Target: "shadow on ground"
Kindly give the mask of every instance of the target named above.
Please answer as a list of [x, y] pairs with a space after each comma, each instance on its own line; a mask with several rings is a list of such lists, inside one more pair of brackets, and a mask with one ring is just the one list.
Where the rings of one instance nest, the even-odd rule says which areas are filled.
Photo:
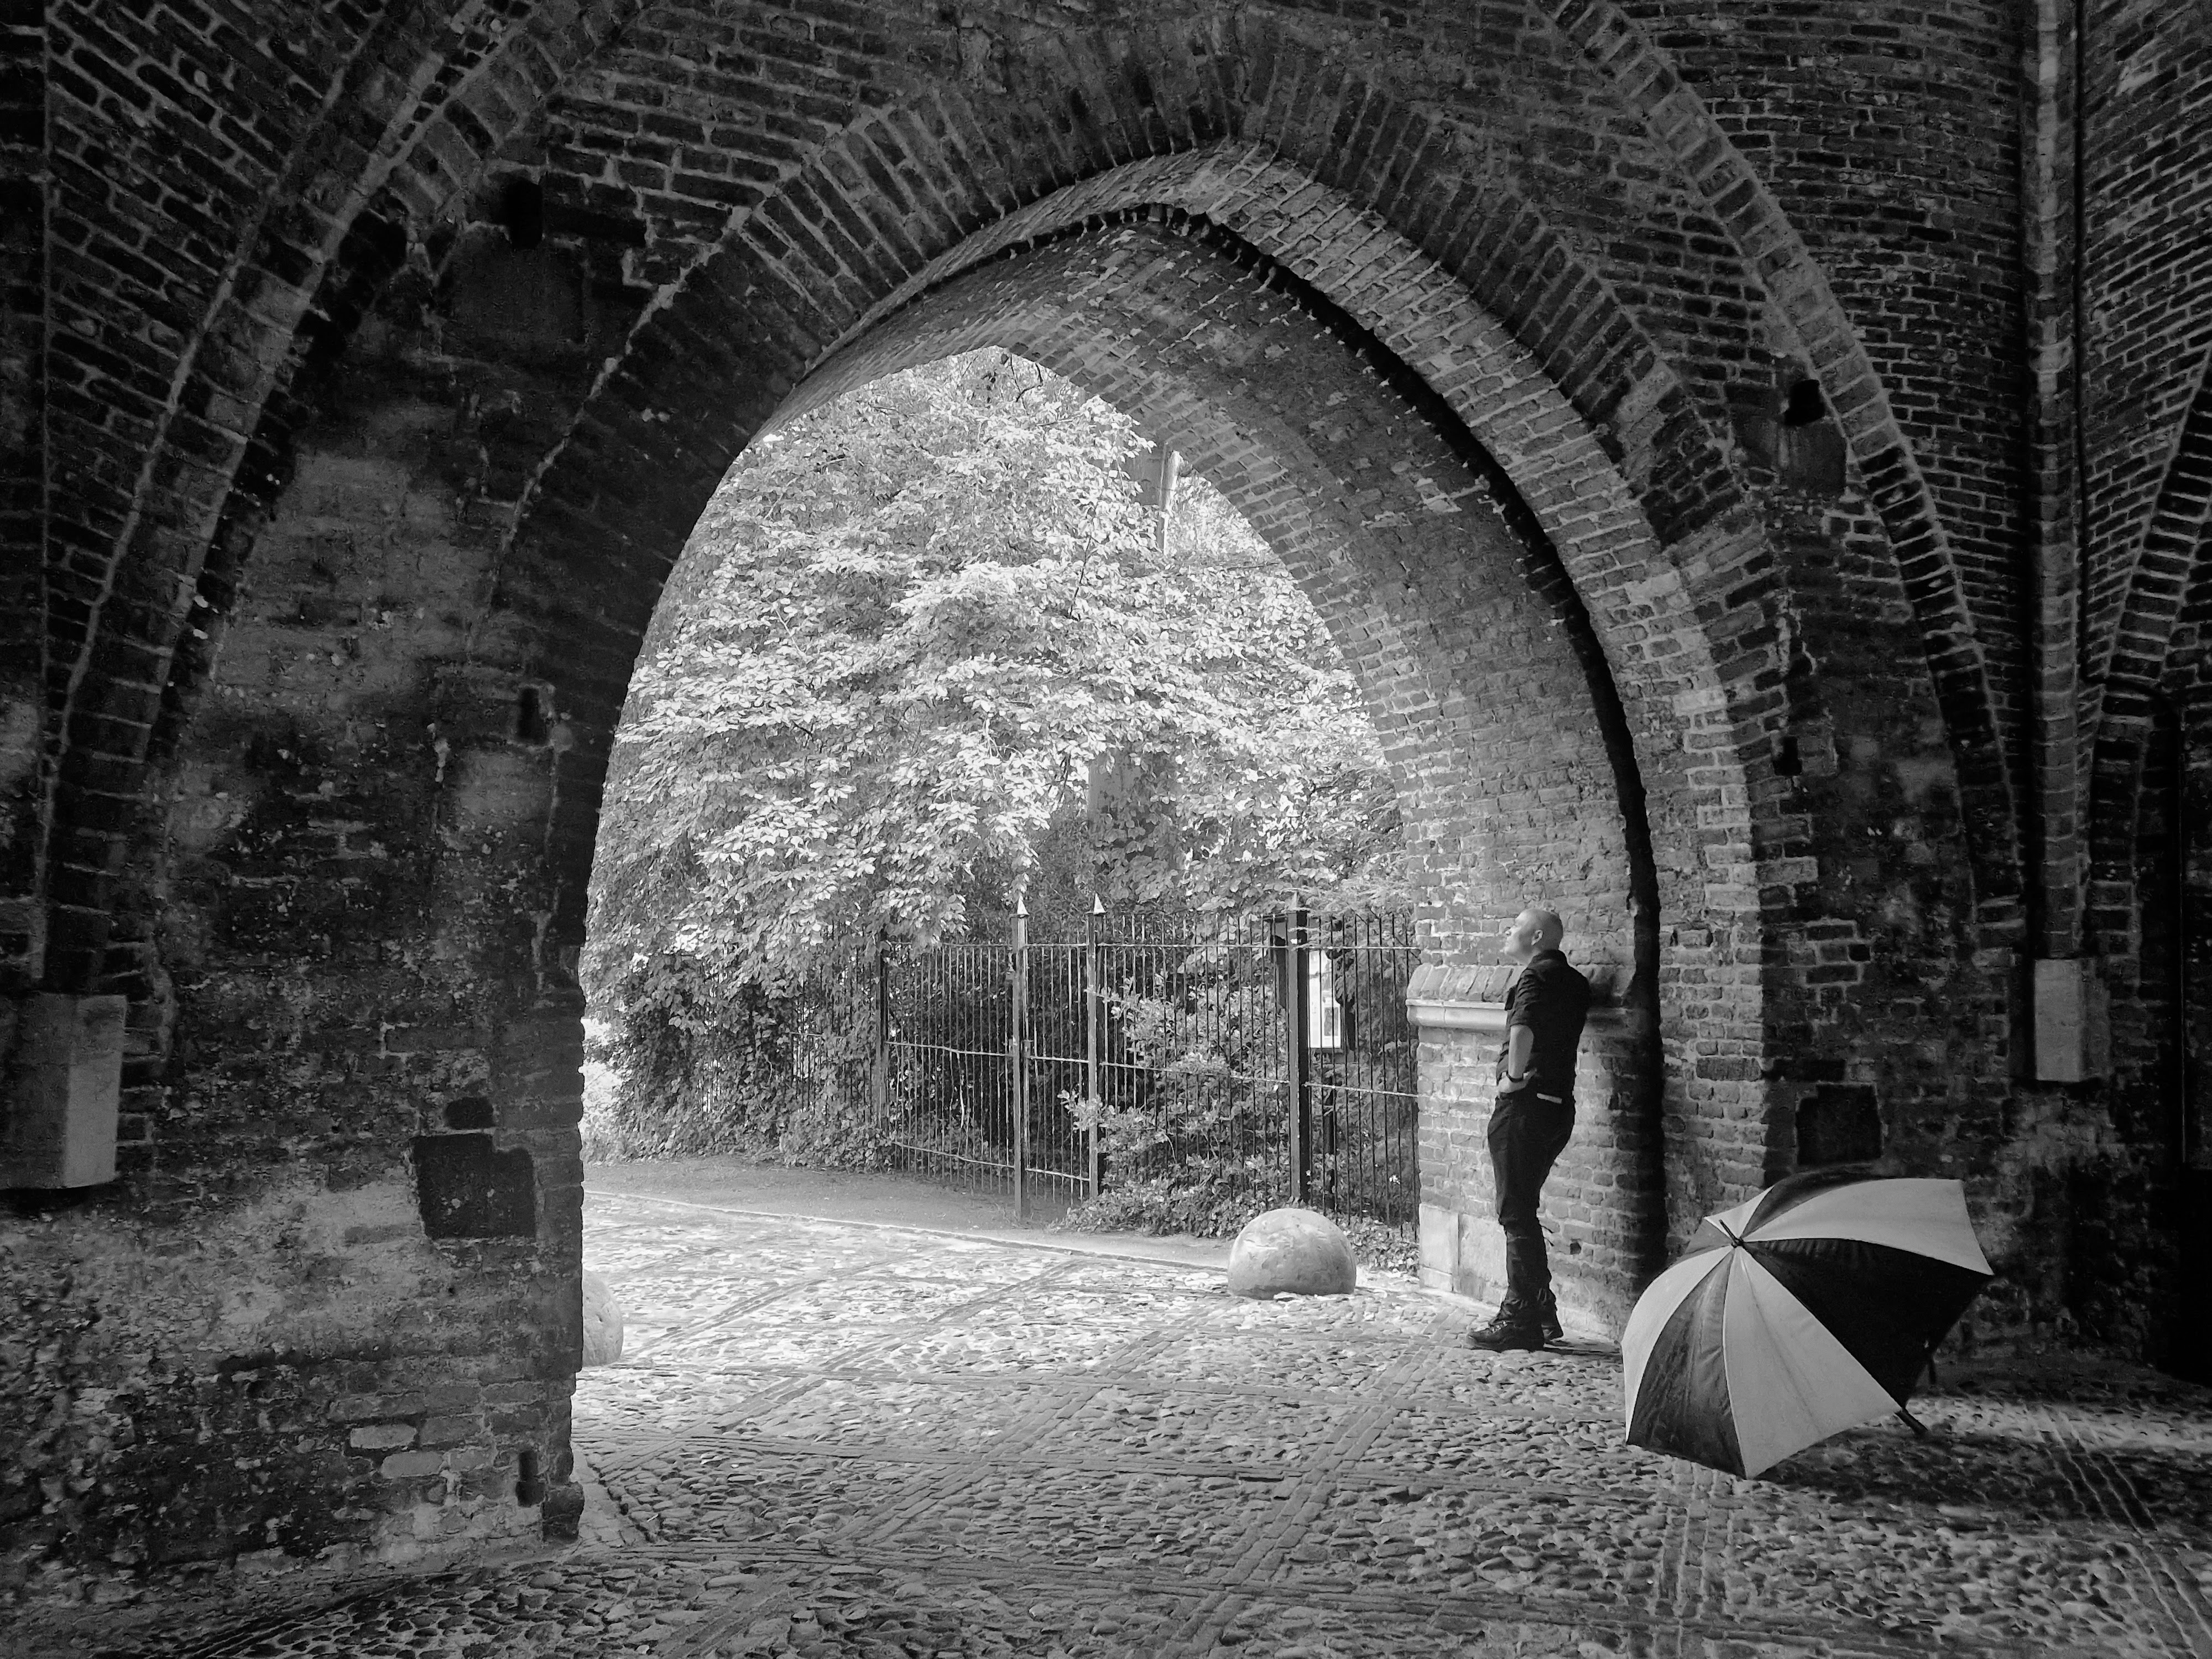
[[1470, 1311], [1396, 1276], [1366, 1274], [1354, 1296], [1255, 1304], [1226, 1295], [1215, 1260], [1107, 1254], [1108, 1244], [1017, 1228], [987, 1200], [866, 1177], [706, 1167], [595, 1169], [586, 1199], [586, 1264], [614, 1283], [631, 1312], [630, 1352], [578, 1378], [574, 1432], [599, 1494], [577, 1547], [456, 1572], [227, 1583], [218, 1594], [46, 1614], [8, 1638], [14, 1655], [107, 1654], [117, 1659], [1069, 1659], [1235, 1653], [1273, 1659], [1917, 1659], [1920, 1656], [2167, 1659], [2212, 1651], [2212, 1395], [2127, 1367], [1990, 1365], [1953, 1374], [1915, 1407], [1933, 1431], [1924, 1443], [1891, 1424], [1837, 1437], [1755, 1480], [1736, 1480], [1623, 1443], [1618, 1355], [1600, 1348], [1490, 1356], [1462, 1346]]

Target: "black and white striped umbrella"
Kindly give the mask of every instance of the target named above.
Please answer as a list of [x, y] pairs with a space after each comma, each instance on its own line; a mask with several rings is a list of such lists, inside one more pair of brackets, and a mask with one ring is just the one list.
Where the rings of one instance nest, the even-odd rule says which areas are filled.
[[1700, 1224], [1683, 1258], [1659, 1276], [1640, 1297], [1623, 1335], [1627, 1441], [1734, 1474], [1749, 1476], [1827, 1436], [1901, 1412], [1937, 1344], [1991, 1275], [1966, 1210], [1961, 1183], [1953, 1180], [1841, 1178], [1819, 1172], [1792, 1177]]

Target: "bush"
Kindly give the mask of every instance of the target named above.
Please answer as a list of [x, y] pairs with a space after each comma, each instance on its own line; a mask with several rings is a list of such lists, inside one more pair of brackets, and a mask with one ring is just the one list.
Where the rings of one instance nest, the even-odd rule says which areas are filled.
[[1085, 1232], [1182, 1233], [1201, 1237], [1232, 1237], [1253, 1218], [1274, 1206], [1264, 1194], [1255, 1194], [1247, 1184], [1217, 1182], [1194, 1185], [1187, 1173], [1150, 1176], [1126, 1186], [1112, 1187], [1073, 1208], [1054, 1229]]
[[777, 997], [748, 984], [723, 995], [702, 988], [702, 981], [662, 974], [652, 1000], [639, 999], [587, 1034], [581, 1150], [586, 1161], [744, 1153], [829, 1168], [866, 1168], [880, 1163], [881, 1131], [870, 1106], [872, 1032], [839, 1016], [848, 988], [839, 983], [811, 984]]

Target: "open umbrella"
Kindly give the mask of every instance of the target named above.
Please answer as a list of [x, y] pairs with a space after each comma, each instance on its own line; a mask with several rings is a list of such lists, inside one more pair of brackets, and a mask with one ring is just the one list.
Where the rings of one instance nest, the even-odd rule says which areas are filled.
[[1699, 1224], [1683, 1258], [1660, 1275], [1638, 1299], [1623, 1337], [1627, 1442], [1748, 1476], [1830, 1435], [1902, 1411], [1936, 1346], [1991, 1274], [1969, 1220], [1960, 1182], [1932, 1179], [1875, 1179], [1814, 1172], [1791, 1177]]

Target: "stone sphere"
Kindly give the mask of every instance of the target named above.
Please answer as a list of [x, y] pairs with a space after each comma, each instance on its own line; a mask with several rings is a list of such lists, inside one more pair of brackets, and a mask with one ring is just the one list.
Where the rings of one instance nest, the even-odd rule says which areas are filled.
[[1283, 1207], [1261, 1214], [1245, 1226], [1232, 1245], [1227, 1273], [1227, 1287], [1233, 1294], [1261, 1299], [1285, 1293], [1301, 1295], [1347, 1295], [1354, 1291], [1357, 1275], [1353, 1250], [1343, 1232], [1326, 1217], [1311, 1210]]
[[583, 1336], [581, 1364], [586, 1367], [611, 1364], [621, 1358], [623, 1342], [623, 1318], [621, 1308], [608, 1282], [597, 1273], [587, 1271], [582, 1274]]

